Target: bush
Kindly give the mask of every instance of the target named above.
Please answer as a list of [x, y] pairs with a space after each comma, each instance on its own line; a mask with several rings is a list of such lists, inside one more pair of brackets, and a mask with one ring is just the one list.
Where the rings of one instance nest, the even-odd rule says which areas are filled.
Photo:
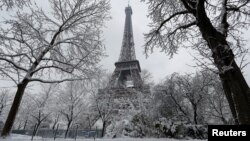
[[169, 120], [165, 118], [162, 118], [158, 121], [154, 123], [156, 130], [158, 130], [159, 135], [160, 137], [177, 138], [181, 139], [185, 138], [202, 139], [206, 139], [207, 137], [207, 127], [204, 125], [195, 125], [189, 124], [186, 122], [175, 122], [171, 120]]
[[106, 137], [110, 138], [121, 137], [130, 137], [139, 138], [148, 137], [152, 137], [157, 134], [156, 133], [155, 131], [156, 131], [152, 123], [153, 123], [150, 119], [145, 116], [144, 116], [141, 114], [137, 114], [131, 118], [120, 120], [122, 121], [117, 121], [114, 123], [110, 124], [107, 128], [106, 133]]
[[132, 137], [136, 138], [153, 137], [165, 137], [169, 138], [188, 139], [192, 138], [195, 139], [207, 139], [207, 127], [204, 125], [193, 125], [186, 122], [176, 121], [170, 120], [165, 118], [161, 118], [157, 121], [153, 121], [149, 118], [148, 117], [143, 115], [144, 114], [138, 114], [129, 119], [124, 119], [111, 124], [107, 127], [107, 132], [106, 137], [110, 138], [123, 137]]

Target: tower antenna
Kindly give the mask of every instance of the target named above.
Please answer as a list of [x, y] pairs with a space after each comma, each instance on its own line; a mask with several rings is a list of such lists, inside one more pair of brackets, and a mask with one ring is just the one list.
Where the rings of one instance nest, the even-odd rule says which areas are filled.
[[130, 6], [130, 0], [128, 0], [128, 6]]

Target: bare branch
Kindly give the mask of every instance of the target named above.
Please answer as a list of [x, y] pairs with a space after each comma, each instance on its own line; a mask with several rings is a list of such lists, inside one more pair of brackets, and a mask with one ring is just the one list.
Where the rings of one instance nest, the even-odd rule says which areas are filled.
[[181, 25], [176, 28], [171, 32], [167, 35], [169, 36], [173, 35], [179, 30], [186, 29], [196, 25], [196, 21], [192, 21], [194, 22], [187, 23], [189, 24]]
[[4, 58], [0, 57], [0, 60], [5, 61], [9, 63], [14, 66], [14, 67], [23, 71], [28, 72], [28, 70], [18, 65], [14, 62], [11, 60]]
[[179, 11], [181, 12], [177, 12], [173, 14], [165, 20], [162, 22], [161, 23], [158, 28], [155, 32], [159, 32], [164, 25], [172, 19], [176, 17], [176, 16], [180, 16], [181, 15], [191, 13], [188, 11]]
[[48, 81], [50, 80], [44, 80], [36, 78], [29, 79], [30, 82], [35, 82], [33, 81], [44, 83], [60, 83], [74, 81], [76, 81], [87, 80], [91, 78], [79, 78], [77, 79], [71, 78], [59, 80], [54, 80]]
[[250, 2], [250, 0], [246, 0], [245, 2], [238, 6], [232, 5], [231, 5], [227, 8], [227, 12], [228, 11], [240, 12], [240, 9], [245, 6]]
[[10, 72], [5, 72], [3, 68], [2, 70], [0, 67], [0, 72], [1, 72], [9, 78], [17, 85], [18, 83], [18, 81], [13, 78], [15, 77], [13, 77], [8, 73]]

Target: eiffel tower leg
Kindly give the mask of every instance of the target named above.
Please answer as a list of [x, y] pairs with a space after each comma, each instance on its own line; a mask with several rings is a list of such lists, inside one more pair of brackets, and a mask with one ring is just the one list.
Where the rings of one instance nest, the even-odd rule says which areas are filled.
[[131, 76], [133, 80], [134, 84], [134, 87], [139, 88], [143, 87], [142, 86], [142, 82], [139, 71], [134, 69], [132, 70], [131, 71]]
[[120, 71], [115, 70], [112, 75], [108, 85], [108, 88], [116, 87], [118, 84], [117, 85], [120, 73]]

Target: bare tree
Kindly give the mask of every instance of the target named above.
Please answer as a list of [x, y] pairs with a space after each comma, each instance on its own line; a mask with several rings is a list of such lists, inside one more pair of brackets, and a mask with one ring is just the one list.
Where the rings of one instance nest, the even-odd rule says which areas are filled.
[[102, 129], [101, 136], [104, 137], [108, 123], [110, 120], [114, 111], [113, 109], [114, 107], [114, 103], [113, 99], [114, 100], [112, 96], [110, 95], [112, 94], [107, 93], [103, 93], [100, 95], [106, 95], [103, 97], [99, 95], [95, 98], [95, 105], [96, 103], [95, 107], [98, 113], [100, 118], [102, 121]]
[[29, 92], [27, 90], [25, 95], [24, 96], [24, 100], [23, 98], [21, 105], [20, 103], [19, 113], [16, 118], [14, 125], [15, 124], [14, 128], [15, 126], [17, 129], [21, 129], [25, 130], [27, 129], [31, 129], [32, 123], [32, 119], [31, 115], [34, 108], [34, 102], [33, 95]]
[[111, 119], [112, 115], [114, 112], [114, 102], [113, 91], [109, 91], [108, 86], [108, 82], [110, 81], [111, 75], [112, 74], [109, 74], [104, 71], [103, 70], [101, 74], [100, 72], [93, 81], [94, 90], [93, 88], [91, 91], [92, 97], [91, 102], [92, 104], [91, 109], [96, 112], [99, 118], [102, 122], [102, 129], [101, 136], [104, 137], [106, 131], [106, 127], [107, 127]]
[[95, 113], [91, 112], [88, 114], [87, 115], [88, 127], [90, 131], [96, 122], [97, 122], [98, 118], [98, 117]]
[[[175, 73], [168, 78], [167, 79], [164, 83], [158, 86], [158, 91], [162, 91], [162, 93], [169, 97], [164, 97], [164, 99], [167, 99], [168, 105], [173, 106], [172, 111], [168, 110], [170, 114], [172, 113], [171, 117], [178, 117], [179, 120], [183, 120], [183, 119], [189, 122], [191, 122], [195, 124], [202, 124], [206, 123], [205, 118], [205, 112], [207, 105], [207, 95], [209, 95], [209, 90], [212, 86], [213, 78], [209, 77], [208, 73], [204, 72], [200, 72], [193, 75], [189, 74], [185, 75], [180, 75]], [[160, 95], [163, 96], [165, 95]]]
[[213, 78], [208, 77], [208, 75], [200, 74], [196, 73], [194, 77], [188, 75], [181, 77], [177, 78], [177, 84], [179, 88], [182, 88], [182, 92], [181, 92], [184, 96], [190, 103], [192, 108], [193, 114], [193, 120], [195, 124], [200, 124], [205, 122], [201, 120], [205, 119], [204, 118], [203, 116], [204, 114], [203, 112], [206, 106], [205, 105], [206, 99], [206, 95], [210, 93], [208, 91], [210, 85], [211, 85]]
[[44, 121], [48, 119], [52, 112], [52, 109], [51, 111], [53, 105], [54, 99], [51, 98], [53, 98], [52, 95], [56, 93], [57, 88], [56, 85], [42, 85], [42, 91], [39, 95], [33, 96], [34, 103], [32, 113], [31, 111], [31, 116], [34, 120], [35, 125], [34, 126], [34, 130], [33, 134], [34, 136], [36, 135], [38, 130]]
[[79, 118], [84, 109], [84, 105], [85, 107], [87, 103], [84, 99], [87, 94], [87, 89], [83, 88], [86, 87], [80, 83], [73, 82], [69, 82], [65, 84], [64, 90], [61, 90], [58, 100], [60, 102], [58, 102], [60, 106], [60, 113], [62, 114], [62, 118], [66, 120], [67, 126], [65, 134], [65, 138], [67, 138], [68, 132], [73, 123], [76, 122], [77, 118]]
[[91, 104], [90, 104], [84, 112], [82, 112], [80, 117], [78, 117], [78, 120], [79, 128], [85, 129], [91, 131], [89, 130], [94, 130], [94, 128], [93, 127], [99, 118], [98, 114], [94, 111]]
[[1, 0], [0, 3], [0, 9], [6, 8], [6, 10], [8, 10], [14, 7], [23, 8], [23, 6], [24, 6], [30, 3], [30, 0]]
[[161, 0], [155, 0], [151, 1], [147, 1], [149, 5], [149, 15], [152, 20], [152, 25], [151, 23], [152, 30], [145, 36], [147, 41], [145, 51], [147, 52], [155, 47], [160, 46], [167, 54], [171, 55], [175, 54], [180, 46], [191, 46], [195, 44], [196, 48], [208, 50], [213, 58], [213, 62], [216, 66], [228, 101], [230, 105], [232, 113], [236, 117], [240, 124], [250, 124], [250, 92], [249, 87], [240, 69], [235, 60], [236, 50], [241, 50], [244, 43], [241, 34], [242, 29], [246, 29], [250, 24], [249, 19], [250, 15], [249, 10], [249, 0], [238, 0], [234, 1], [230, 0], [217, 1], [207, 0]]
[[144, 68], [141, 72], [141, 76], [143, 84], [146, 86], [152, 86], [154, 84], [153, 79], [152, 73], [149, 71], [145, 69]]
[[206, 97], [207, 101], [207, 105], [205, 111], [207, 122], [209, 122], [209, 120], [216, 121], [220, 121], [216, 123], [219, 124], [233, 124], [234, 121], [231, 113], [230, 112], [230, 108], [225, 96], [224, 93], [222, 85], [221, 85], [219, 77], [215, 74], [211, 73], [206, 73], [210, 76], [207, 76], [213, 78], [212, 82], [209, 88], [209, 92]]
[[185, 101], [185, 97], [183, 95], [182, 91], [182, 87], [178, 87], [176, 83], [176, 78], [181, 76], [178, 75], [180, 74], [175, 73], [168, 77], [167, 77], [165, 81], [162, 83], [155, 86], [154, 94], [157, 101], [160, 101], [160, 103], [157, 108], [159, 108], [160, 116], [169, 118], [174, 119], [174, 117], [177, 117], [178, 120], [184, 120], [190, 122], [192, 122], [192, 119], [189, 111], [187, 107], [183, 101]]
[[0, 92], [0, 117], [4, 116], [3, 115], [3, 113], [5, 109], [10, 103], [10, 92], [6, 89], [2, 89]]
[[61, 114], [62, 113], [55, 111], [57, 112], [52, 113], [52, 116], [53, 124], [51, 128], [53, 129], [51, 130], [56, 130], [56, 126], [57, 127], [60, 120]]
[[105, 20], [109, 19], [108, 12], [110, 8], [108, 0], [93, 1], [83, 0], [76, 0], [72, 1], [64, 0], [49, 0], [50, 9], [49, 13], [34, 5], [28, 7], [28, 12], [17, 12], [15, 16], [9, 20], [2, 22], [0, 30], [0, 73], [12, 80], [17, 86], [16, 94], [8, 117], [2, 132], [2, 136], [7, 136], [11, 129], [14, 121], [23, 95], [26, 87], [31, 82], [57, 83], [68, 81], [87, 79], [94, 73], [101, 56], [103, 55], [104, 48], [101, 41], [101, 29]]
[[164, 117], [172, 119], [175, 115], [179, 115], [181, 114], [176, 114], [176, 110], [175, 110], [173, 102], [169, 97], [164, 90], [166, 89], [164, 88], [169, 88], [171, 87], [167, 87], [166, 83], [159, 83], [154, 86], [152, 92], [153, 97], [151, 102], [152, 104], [151, 111], [153, 112], [149, 112], [152, 114], [151, 118], [156, 119], [160, 119], [158, 118]]
[[0, 129], [4, 128], [3, 127], [4, 121], [9, 110], [9, 106], [11, 103], [11, 97], [10, 93], [11, 94], [9, 90], [7, 89], [0, 89]]

